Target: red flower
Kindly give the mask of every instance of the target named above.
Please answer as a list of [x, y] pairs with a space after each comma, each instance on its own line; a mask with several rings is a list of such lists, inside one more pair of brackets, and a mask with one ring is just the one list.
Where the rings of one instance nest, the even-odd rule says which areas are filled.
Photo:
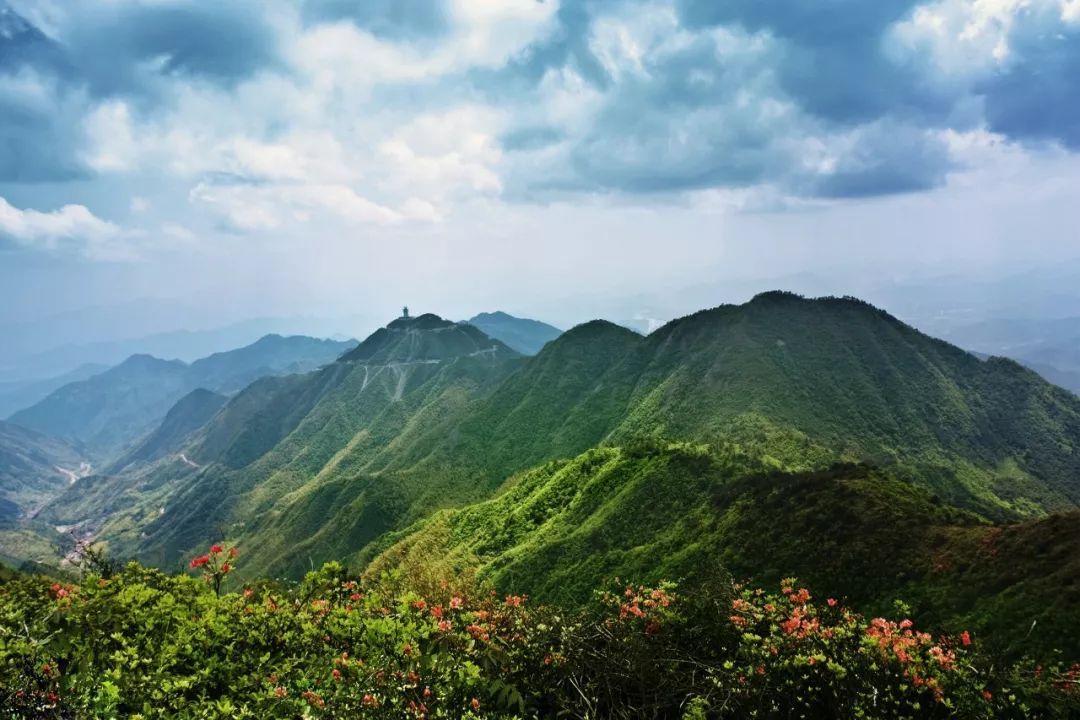
[[52, 676], [52, 670], [50, 664], [46, 663], [42, 665], [41, 670], [42, 673], [47, 676]]
[[210, 554], [218, 554], [224, 551], [223, 550], [222, 546], [218, 544], [213, 544], [210, 549]]
[[457, 610], [462, 608], [463, 602], [462, 598], [455, 596], [450, 599], [449, 605], [450, 610]]
[[829, 607], [835, 607], [837, 604], [837, 600], [834, 598], [827, 598], [827, 603]]
[[231, 558], [236, 558], [238, 555], [238, 549], [235, 547], [231, 547], [227, 555]]
[[985, 701], [990, 702], [992, 701], [993, 697], [992, 693], [987, 689], [983, 689], [982, 695]]
[[227, 562], [221, 566], [221, 573], [226, 574], [231, 571], [232, 567], [232, 566]]
[[334, 680], [339, 681], [340, 681], [342, 677], [342, 673], [337, 669], [336, 668], [332, 670], [332, 676]]
[[971, 645], [971, 638], [969, 632], [965, 630], [961, 633], [960, 638], [962, 645], [966, 647]]
[[362, 704], [365, 706], [375, 706], [377, 703], [377, 701], [373, 695], [369, 694], [365, 694], [362, 699]]
[[480, 702], [477, 698], [473, 698], [470, 703], [471, 708], [475, 711], [479, 711], [480, 707]]
[[203, 555], [194, 558], [191, 560], [190, 565], [191, 568], [199, 568], [204, 566], [208, 564], [210, 560], [209, 555]]
[[274, 695], [278, 698], [284, 698], [287, 694], [287, 690], [283, 687], [279, 686], [274, 688]]

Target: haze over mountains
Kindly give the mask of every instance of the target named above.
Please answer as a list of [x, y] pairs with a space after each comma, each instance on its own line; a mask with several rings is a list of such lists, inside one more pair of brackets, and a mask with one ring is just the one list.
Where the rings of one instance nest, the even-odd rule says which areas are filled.
[[110, 457], [156, 425], [177, 400], [193, 390], [201, 388], [227, 393], [235, 392], [261, 376], [309, 371], [330, 361], [355, 344], [301, 337], [266, 336], [250, 346], [210, 356], [189, 364], [176, 360], [163, 360], [147, 355], [134, 355], [119, 365], [92, 377], [61, 387], [36, 404], [15, 413], [10, 420], [16, 424], [80, 444], [99, 461]]

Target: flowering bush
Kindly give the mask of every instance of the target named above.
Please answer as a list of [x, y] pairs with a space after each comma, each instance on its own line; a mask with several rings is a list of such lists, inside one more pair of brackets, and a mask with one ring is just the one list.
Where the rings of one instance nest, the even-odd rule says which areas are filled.
[[239, 553], [236, 547], [232, 547], [226, 552], [221, 544], [213, 544], [207, 554], [194, 557], [189, 564], [189, 569], [202, 571], [204, 581], [211, 585], [214, 590], [216, 596], [220, 596], [222, 583], [228, 574], [235, 569], [235, 561]]
[[700, 717], [1064, 717], [1080, 711], [1079, 668], [993, 664], [970, 634], [931, 637], [906, 620], [866, 619], [833, 601], [818, 603], [793, 581], [774, 594], [728, 586], [681, 590], [669, 582], [649, 587], [619, 582], [597, 593], [597, 602], [586, 612], [567, 612], [467, 581], [427, 584], [392, 575], [370, 582], [350, 575], [338, 564], [328, 564], [294, 587], [260, 582], [217, 595], [236, 555], [216, 546], [190, 564], [210, 581], [127, 565], [109, 579], [89, 575], [76, 585], [23, 576], [0, 587], [0, 716], [35, 718], [183, 717], [322, 718]]

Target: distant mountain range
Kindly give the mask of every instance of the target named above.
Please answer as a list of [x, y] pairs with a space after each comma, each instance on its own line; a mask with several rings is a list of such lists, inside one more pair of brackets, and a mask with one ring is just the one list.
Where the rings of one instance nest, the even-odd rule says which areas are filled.
[[8, 382], [0, 383], [0, 418], [7, 418], [16, 411], [30, 407], [65, 385], [90, 378], [107, 370], [109, 366], [93, 363], [85, 363], [71, 371], [55, 377], [38, 380]]
[[1015, 359], [1052, 382], [1080, 394], [1080, 318], [1068, 317], [1056, 319], [996, 319], [950, 328], [944, 336], [950, 341], [983, 355], [998, 355]]
[[163, 360], [147, 355], [134, 355], [119, 365], [92, 377], [60, 387], [36, 404], [13, 414], [11, 422], [42, 433], [80, 444], [100, 462], [110, 459], [155, 427], [178, 400], [198, 388], [224, 393], [236, 392], [260, 377], [309, 371], [332, 361], [356, 343], [270, 335], [246, 347], [212, 355], [190, 364], [175, 360]]
[[548, 324], [535, 320], [518, 318], [500, 311], [491, 313], [481, 313], [466, 321], [492, 337], [500, 340], [514, 350], [524, 355], [535, 355], [549, 342], [558, 337], [562, 331]]

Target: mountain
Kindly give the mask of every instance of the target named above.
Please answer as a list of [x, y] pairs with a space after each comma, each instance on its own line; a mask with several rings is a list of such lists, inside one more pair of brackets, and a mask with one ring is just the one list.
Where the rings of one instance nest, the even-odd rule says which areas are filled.
[[0, 383], [0, 418], [7, 418], [16, 411], [30, 407], [39, 402], [56, 390], [70, 383], [87, 379], [107, 370], [108, 366], [91, 363], [86, 363], [69, 372], [48, 379], [6, 382]]
[[1050, 382], [1061, 387], [1069, 390], [1076, 394], [1080, 394], [1080, 371], [1070, 370], [1062, 370], [1056, 367], [1033, 361], [1029, 361], [1025, 360], [1020, 362]]
[[519, 318], [500, 311], [490, 313], [481, 313], [466, 321], [476, 327], [492, 338], [498, 339], [516, 351], [524, 355], [535, 355], [548, 343], [560, 335], [562, 331], [550, 325], [536, 320]]
[[445, 491], [448, 500], [457, 496], [438, 482], [428, 482], [395, 465], [398, 455], [411, 455], [409, 440], [420, 432], [442, 427], [449, 436], [453, 422], [473, 400], [491, 391], [520, 361], [517, 353], [468, 324], [455, 323], [430, 315], [394, 320], [333, 363], [311, 374], [261, 378], [230, 399], [182, 448], [184, 463], [176, 452], [137, 472], [81, 483], [53, 502], [46, 514], [56, 525], [95, 519], [95, 530], [121, 554], [140, 553], [163, 565], [173, 562], [179, 549], [225, 526], [240, 526], [265, 549], [260, 561], [269, 565], [287, 558], [299, 568], [307, 566], [307, 554], [284, 552], [283, 547], [306, 545], [317, 558], [330, 558], [342, 546], [353, 549], [367, 543], [405, 517], [414, 518]]
[[193, 391], [179, 400], [168, 412], [160, 426], [142, 440], [135, 448], [113, 464], [106, 472], [111, 473], [118, 473], [136, 463], [150, 463], [181, 449], [190, 435], [204, 426], [228, 401], [227, 396], [200, 388]]
[[46, 501], [60, 492], [80, 475], [89, 470], [80, 451], [64, 442], [0, 420], [0, 522], [7, 522], [24, 515], [32, 514]]
[[135, 355], [114, 368], [86, 380], [61, 387], [37, 404], [13, 415], [10, 421], [47, 434], [82, 443], [100, 460], [109, 459], [156, 426], [178, 400], [195, 389], [202, 388], [218, 392], [234, 392], [260, 377], [309, 371], [333, 360], [354, 344], [299, 336], [289, 337], [270, 335], [247, 347], [206, 357], [189, 365], [181, 361], [165, 361], [146, 355]]
[[452, 439], [430, 434], [426, 440], [440, 463], [472, 468], [479, 483], [497, 484], [503, 477], [549, 459], [573, 456], [599, 444], [617, 444], [638, 436], [662, 436], [706, 442], [735, 441], [779, 466], [803, 470], [822, 459], [812, 448], [824, 448], [830, 457], [894, 465], [896, 474], [934, 490], [942, 499], [996, 518], [1032, 516], [1047, 510], [1073, 507], [1080, 498], [1075, 448], [1080, 441], [1080, 400], [1010, 360], [978, 358], [917, 331], [874, 307], [853, 299], [806, 300], [789, 294], [768, 292], [741, 306], [723, 306], [673, 321], [645, 338], [601, 320], [574, 328], [549, 345], [457, 423]]
[[396, 320], [330, 366], [308, 376], [261, 379], [229, 401], [182, 451], [197, 468], [165, 460], [140, 482], [157, 493], [145, 501], [134, 489], [119, 514], [87, 511], [118, 495], [103, 480], [98, 501], [74, 496], [89, 489], [75, 487], [44, 512], [57, 525], [88, 519], [116, 551], [162, 565], [222, 534], [251, 547], [246, 560], [256, 573], [296, 575], [323, 560], [345, 558], [363, 564], [385, 545], [385, 538], [440, 511], [489, 499], [520, 471], [597, 447], [627, 446], [645, 438], [666, 438], [728, 448], [768, 469], [794, 473], [818, 471], [840, 461], [882, 467], [894, 478], [986, 522], [1032, 519], [1075, 508], [1080, 500], [1080, 400], [1011, 360], [984, 360], [927, 336], [862, 301], [836, 298], [809, 300], [786, 293], [766, 293], [740, 306], [723, 306], [681, 318], [644, 337], [609, 322], [593, 321], [567, 331], [533, 358], [523, 358], [470, 325], [456, 325], [432, 316]]
[[920, 627], [968, 627], [977, 632], [992, 629], [998, 642], [1025, 642], [1029, 648], [1080, 650], [1080, 625], [1071, 609], [1080, 603], [1080, 561], [1070, 550], [1080, 539], [1080, 511], [1017, 524], [991, 525], [972, 513], [942, 505], [928, 492], [896, 478], [888, 471], [855, 464], [840, 464], [815, 471], [779, 472], [729, 446], [711, 448], [686, 443], [646, 442], [625, 448], [593, 449], [569, 461], [553, 461], [516, 476], [498, 497], [463, 509], [442, 511], [409, 531], [383, 541], [397, 540], [367, 568], [371, 576], [393, 568], [423, 566], [435, 576], [451, 577], [474, 568], [506, 593], [527, 593], [539, 600], [577, 607], [590, 601], [594, 585], [605, 577], [631, 577], [644, 582], [676, 578], [687, 588], [722, 571], [766, 587], [793, 575], [825, 595], [843, 598], [869, 613], [887, 614], [894, 598], [902, 598], [917, 608]]
[[0, 336], [6, 339], [0, 350], [0, 379], [5, 382], [39, 380], [69, 372], [81, 363], [91, 363], [111, 367], [136, 354], [147, 354], [166, 359], [179, 359], [189, 363], [210, 355], [249, 345], [270, 334], [329, 337], [344, 328], [370, 326], [369, 321], [361, 317], [323, 319], [306, 317], [284, 318], [257, 318], [206, 329], [152, 332], [151, 328], [188, 323], [198, 326], [215, 321], [181, 304], [160, 300], [144, 299], [133, 303], [48, 316], [36, 320], [0, 325]]
[[13, 414], [11, 422], [49, 435], [84, 444], [100, 461], [150, 429], [187, 390], [187, 365], [183, 362], [162, 360], [146, 355], [135, 355], [114, 368], [89, 379], [63, 386], [35, 405]]

